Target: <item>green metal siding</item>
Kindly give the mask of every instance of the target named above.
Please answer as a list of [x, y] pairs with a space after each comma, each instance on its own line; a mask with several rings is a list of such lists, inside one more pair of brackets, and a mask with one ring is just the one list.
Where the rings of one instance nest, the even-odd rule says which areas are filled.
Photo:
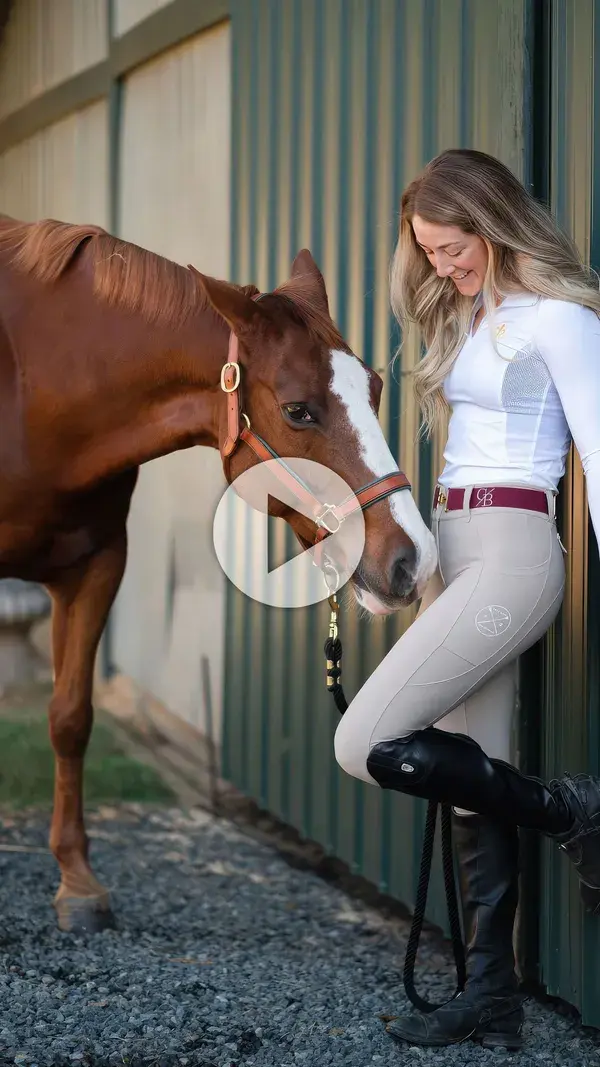
[[[566, 597], [559, 621], [545, 645], [542, 774], [546, 779], [567, 771], [600, 773], [600, 737], [599, 660], [600, 634], [598, 553], [593, 532], [589, 530], [584, 478], [579, 459], [572, 454], [561, 494], [562, 537], [568, 550]], [[600, 234], [598, 214], [600, 203], [600, 128], [600, 3], [596, 0], [553, 0], [550, 25], [551, 149], [549, 182], [552, 206], [562, 226], [574, 236], [582, 252], [597, 270], [600, 265]], [[544, 842], [542, 872], [542, 916], [540, 938], [540, 973], [550, 992], [578, 1006], [584, 1023], [600, 1026], [600, 921], [585, 914], [579, 900], [577, 880], [570, 864], [548, 842]]]
[[[388, 304], [388, 267], [395, 239], [401, 190], [427, 160], [444, 147], [469, 144], [499, 155], [522, 176], [528, 173], [529, 54], [530, 8], [527, 0], [502, 0], [494, 5], [473, 0], [236, 0], [232, 5], [233, 130], [232, 151], [232, 277], [269, 289], [288, 276], [292, 258], [302, 246], [310, 247], [325, 275], [333, 314], [357, 353], [383, 374], [386, 384], [382, 421], [392, 448], [413, 480], [424, 514], [428, 514], [435, 448], [415, 446], [417, 419], [413, 401], [388, 369], [395, 337]], [[324, 687], [322, 647], [328, 620], [326, 606], [290, 611], [263, 608], [229, 589], [227, 635], [230, 668], [225, 679], [224, 775], [243, 791], [389, 893], [413, 905], [425, 809], [423, 803], [364, 786], [338, 770], [331, 753], [337, 714]], [[409, 612], [380, 625], [367, 625], [349, 610], [342, 616], [347, 693], [354, 693], [413, 618]], [[439, 865], [432, 884], [429, 917], [446, 926]], [[251, 565], [252, 547], [247, 531], [240, 531], [240, 547]], [[404, 358], [408, 367], [419, 355], [414, 344]], [[289, 536], [282, 523], [278, 538]]]

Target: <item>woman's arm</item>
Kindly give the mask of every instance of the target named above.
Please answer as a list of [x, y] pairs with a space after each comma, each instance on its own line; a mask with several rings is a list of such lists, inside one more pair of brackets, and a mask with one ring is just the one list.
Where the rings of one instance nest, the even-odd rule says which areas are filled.
[[580, 456], [585, 473], [590, 514], [598, 545], [600, 546], [600, 320], [592, 310], [577, 304], [556, 300], [541, 300], [539, 307], [536, 337], [538, 350], [548, 368], [561, 401], [572, 436]]

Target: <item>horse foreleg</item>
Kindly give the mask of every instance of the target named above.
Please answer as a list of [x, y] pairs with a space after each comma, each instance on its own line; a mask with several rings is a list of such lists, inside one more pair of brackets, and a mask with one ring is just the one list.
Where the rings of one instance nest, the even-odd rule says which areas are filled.
[[126, 537], [124, 529], [112, 542], [83, 564], [66, 572], [49, 587], [53, 600], [54, 691], [49, 707], [50, 735], [55, 755], [55, 777], [54, 806], [50, 838], [50, 847], [60, 867], [61, 882], [54, 901], [60, 929], [69, 931], [80, 930], [97, 931], [113, 923], [108, 890], [95, 878], [88, 862], [88, 839], [85, 831], [83, 813], [83, 771], [85, 754], [93, 723], [92, 695], [95, 655], [104, 626], [123, 574], [126, 556]]

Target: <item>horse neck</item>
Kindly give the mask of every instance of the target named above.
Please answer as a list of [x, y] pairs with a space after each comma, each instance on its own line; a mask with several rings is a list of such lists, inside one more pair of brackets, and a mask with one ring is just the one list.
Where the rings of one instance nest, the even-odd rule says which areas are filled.
[[210, 310], [201, 310], [182, 327], [157, 326], [137, 317], [107, 309], [97, 325], [103, 332], [96, 340], [93, 362], [98, 361], [97, 387], [94, 392], [93, 409], [79, 408], [78, 423], [85, 423], [84, 438], [86, 444], [69, 470], [70, 488], [84, 488], [110, 475], [192, 445], [219, 446], [219, 424], [225, 409], [225, 398], [219, 387], [221, 368], [227, 357], [229, 332]]

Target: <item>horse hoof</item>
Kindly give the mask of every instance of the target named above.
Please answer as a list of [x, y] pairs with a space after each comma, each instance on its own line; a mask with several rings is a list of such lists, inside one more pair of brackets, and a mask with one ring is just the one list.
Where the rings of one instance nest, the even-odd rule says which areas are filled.
[[72, 898], [64, 897], [55, 903], [59, 929], [66, 932], [81, 934], [93, 934], [100, 933], [106, 929], [115, 929], [115, 920], [106, 897]]

